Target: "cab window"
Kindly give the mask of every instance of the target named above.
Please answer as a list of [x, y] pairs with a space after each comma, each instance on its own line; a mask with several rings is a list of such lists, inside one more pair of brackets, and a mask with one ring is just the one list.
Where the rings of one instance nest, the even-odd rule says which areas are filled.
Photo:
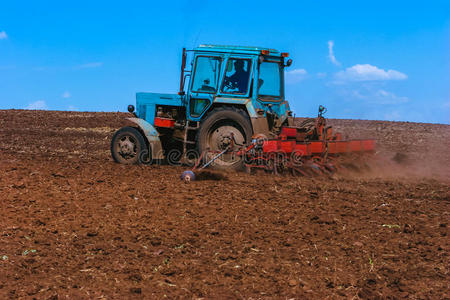
[[262, 62], [259, 66], [258, 92], [258, 97], [262, 100], [277, 100], [281, 99], [282, 95], [282, 76], [281, 78], [282, 72], [280, 64], [276, 62]]
[[251, 71], [251, 59], [239, 59], [233, 58], [228, 60], [226, 70], [221, 89], [221, 92], [227, 94], [237, 94], [246, 95], [248, 90], [249, 80], [250, 75]]
[[218, 80], [220, 72], [220, 59], [216, 57], [207, 57], [201, 56], [196, 58], [196, 62], [193, 81], [192, 86], [192, 91], [200, 93], [215, 93], [217, 90]]

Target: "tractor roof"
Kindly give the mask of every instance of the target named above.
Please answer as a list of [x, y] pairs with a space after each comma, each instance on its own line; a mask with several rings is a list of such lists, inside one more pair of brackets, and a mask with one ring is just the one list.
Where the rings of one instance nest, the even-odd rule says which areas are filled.
[[275, 56], [280, 56], [281, 54], [278, 50], [267, 48], [260, 47], [242, 46], [220, 45], [213, 45], [203, 44], [194, 49], [194, 51], [200, 51], [228, 53], [232, 53], [251, 54], [257, 55], [261, 54], [261, 51], [269, 51], [269, 54]]

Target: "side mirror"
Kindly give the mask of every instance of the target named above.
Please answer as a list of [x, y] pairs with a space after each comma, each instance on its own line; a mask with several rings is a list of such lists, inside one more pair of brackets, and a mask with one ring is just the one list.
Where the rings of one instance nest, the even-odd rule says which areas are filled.
[[291, 59], [289, 59], [287, 60], [285, 65], [288, 67], [292, 65], [293, 60]]
[[131, 113], [133, 113], [135, 109], [135, 107], [134, 106], [130, 104], [129, 106], [128, 104], [128, 111]]

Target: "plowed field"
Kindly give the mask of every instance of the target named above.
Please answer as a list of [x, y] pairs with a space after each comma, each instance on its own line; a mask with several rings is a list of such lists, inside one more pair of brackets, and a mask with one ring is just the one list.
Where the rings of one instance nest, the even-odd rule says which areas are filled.
[[289, 299], [346, 298], [450, 298], [449, 285], [450, 125], [344, 120], [330, 120], [334, 127], [350, 137], [372, 137], [377, 138], [379, 165], [371, 172], [328, 178], [312, 178], [231, 172], [185, 184], [178, 179], [184, 167], [164, 166], [126, 166], [113, 163], [109, 153], [109, 143], [114, 131], [124, 125], [126, 114], [2, 110], [0, 117], [0, 298], [74, 299], [199, 298]]

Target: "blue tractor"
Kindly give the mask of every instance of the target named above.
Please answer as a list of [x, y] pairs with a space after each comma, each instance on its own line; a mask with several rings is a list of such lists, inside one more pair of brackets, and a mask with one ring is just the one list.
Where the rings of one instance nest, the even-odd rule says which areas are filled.
[[[282, 53], [273, 49], [254, 47], [210, 45], [201, 45], [193, 50], [183, 49], [182, 56], [180, 86], [178, 94], [136, 93], [136, 107], [129, 105], [128, 110], [134, 117], [129, 119], [136, 126], [124, 127], [116, 132], [111, 143], [112, 158], [117, 162], [127, 164], [134, 164], [186, 158], [189, 152], [205, 153], [209, 151], [215, 153], [224, 151], [228, 152], [215, 161], [215, 166], [219, 168], [237, 168], [241, 166], [240, 158], [232, 155], [233, 151], [251, 143], [252, 137], [256, 135], [270, 139], [277, 136], [283, 126], [293, 126], [292, 114], [284, 94], [284, 68], [290, 66], [292, 62], [287, 53]], [[189, 70], [185, 67], [188, 57], [192, 59]]]

